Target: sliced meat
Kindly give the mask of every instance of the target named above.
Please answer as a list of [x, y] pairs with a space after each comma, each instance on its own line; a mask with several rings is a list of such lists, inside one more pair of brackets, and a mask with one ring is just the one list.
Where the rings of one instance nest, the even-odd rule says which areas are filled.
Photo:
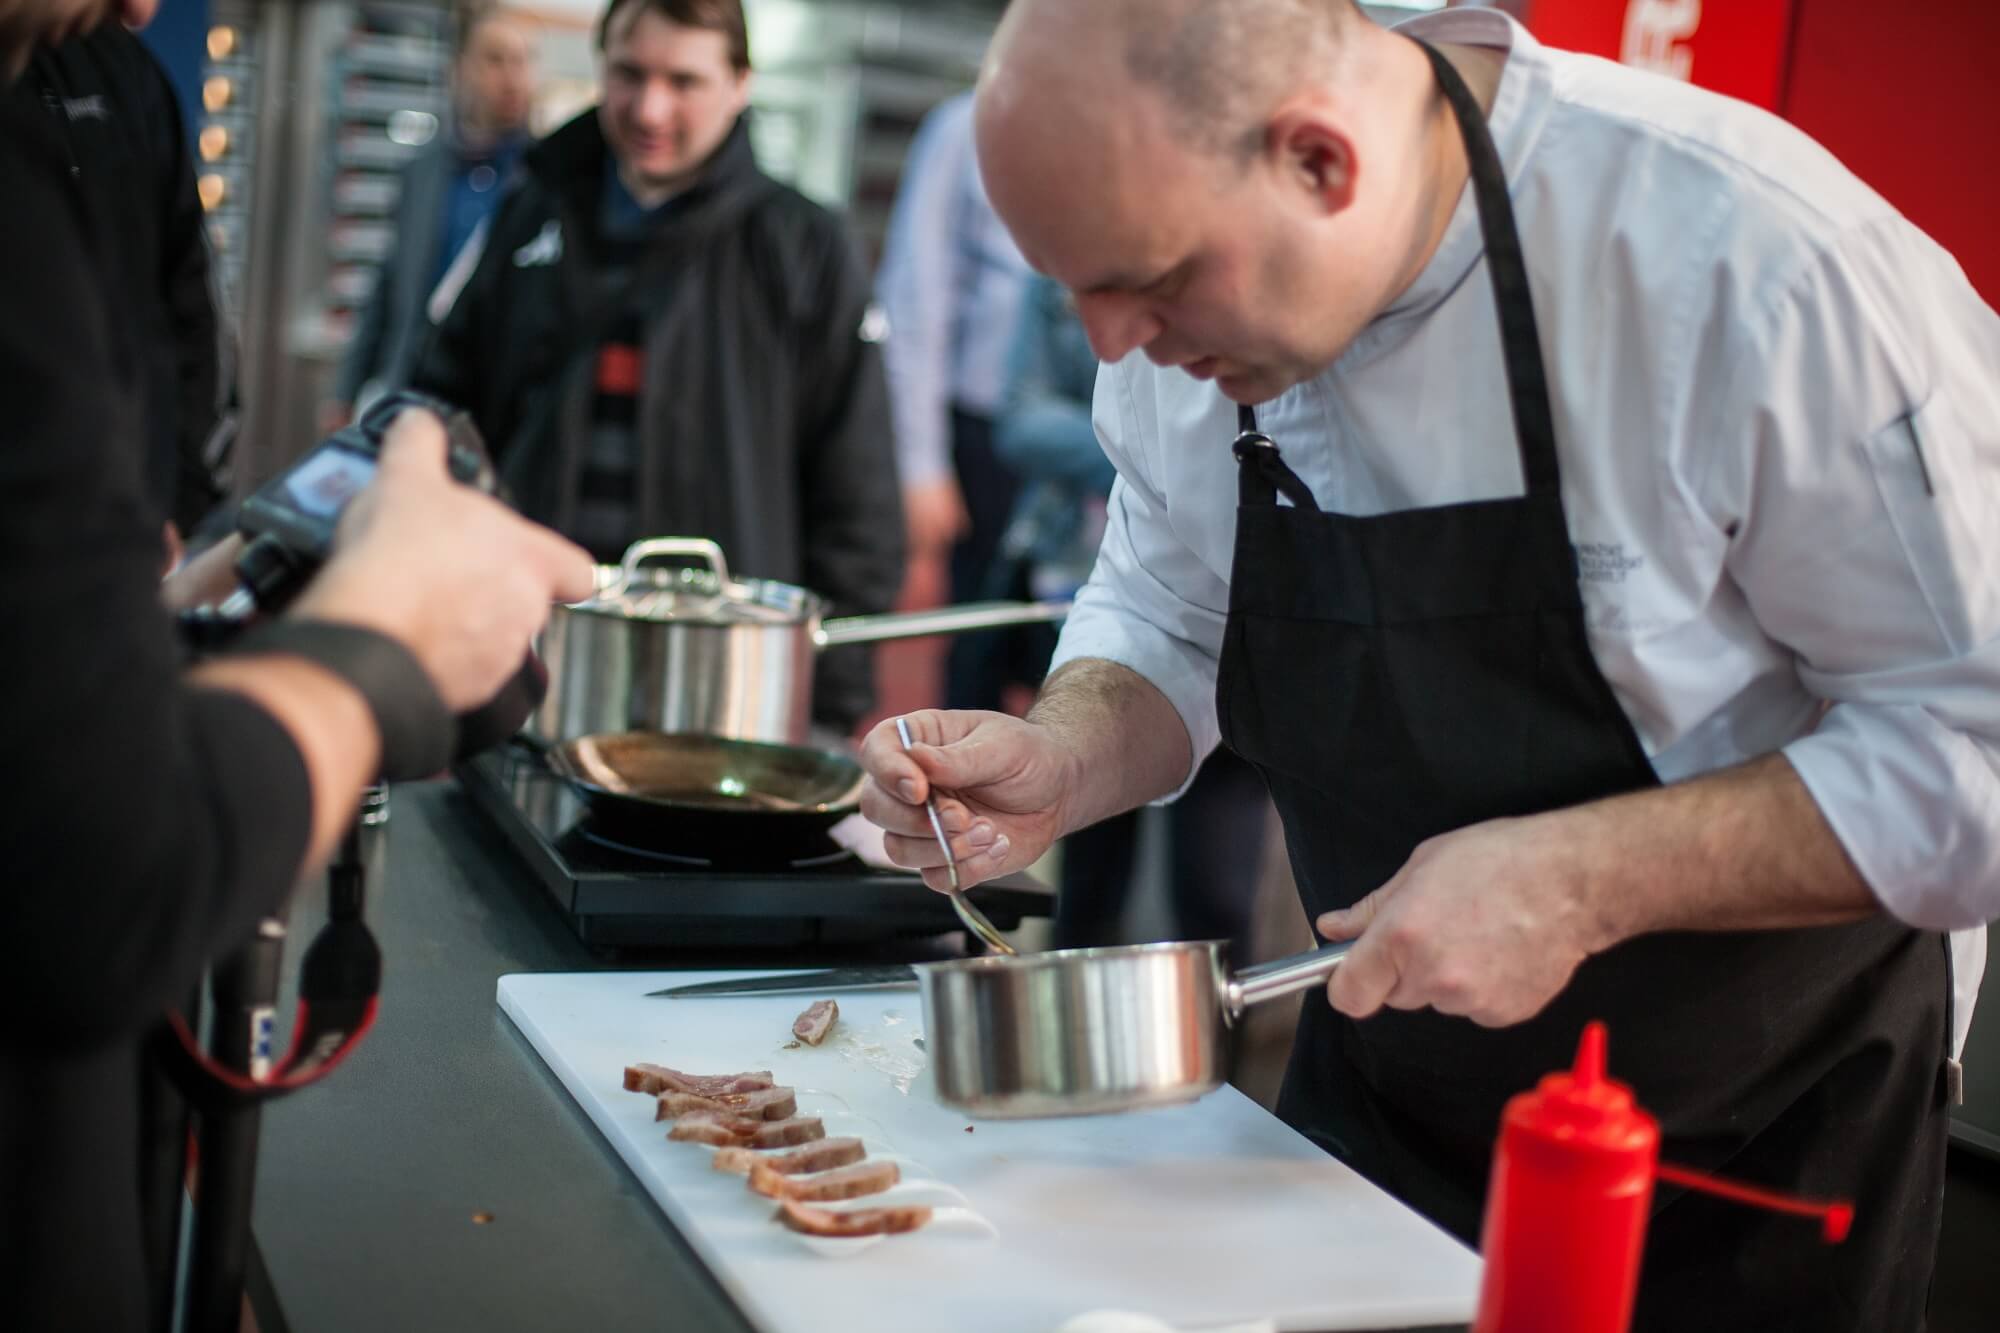
[[625, 1090], [653, 1094], [671, 1091], [709, 1097], [749, 1092], [772, 1087], [774, 1080], [770, 1070], [721, 1075], [690, 1075], [657, 1064], [637, 1063], [626, 1067], [624, 1074]]
[[795, 1116], [775, 1121], [767, 1121], [727, 1112], [693, 1110], [681, 1115], [668, 1135], [669, 1140], [709, 1143], [714, 1145], [759, 1148], [789, 1147], [825, 1137], [823, 1123], [816, 1117]]
[[838, 1018], [838, 1004], [831, 999], [815, 1001], [797, 1018], [792, 1026], [794, 1036], [809, 1045], [817, 1046], [822, 1042]]
[[806, 1175], [787, 1175], [773, 1170], [762, 1162], [752, 1163], [747, 1184], [752, 1191], [772, 1198], [816, 1202], [843, 1200], [882, 1192], [900, 1182], [900, 1169], [895, 1162], [873, 1161]]
[[866, 1154], [865, 1145], [856, 1137], [832, 1137], [810, 1143], [793, 1151], [766, 1155], [741, 1147], [726, 1148], [715, 1154], [711, 1164], [716, 1170], [741, 1174], [749, 1172], [754, 1164], [783, 1175], [823, 1172], [862, 1161]]
[[743, 1140], [726, 1128], [698, 1115], [689, 1115], [678, 1121], [669, 1132], [667, 1136], [669, 1140], [705, 1143], [720, 1148], [728, 1148], [740, 1145]]
[[817, 1207], [790, 1199], [780, 1200], [776, 1218], [789, 1228], [807, 1234], [825, 1237], [848, 1237], [909, 1232], [924, 1226], [933, 1216], [929, 1206], [912, 1205], [870, 1208], [840, 1211]]
[[745, 1144], [755, 1131], [764, 1124], [761, 1120], [727, 1111], [701, 1109], [685, 1111], [667, 1137], [674, 1140], [729, 1144]]
[[748, 1119], [779, 1120], [795, 1115], [797, 1106], [794, 1089], [773, 1087], [744, 1093], [723, 1094], [717, 1097], [706, 1097], [691, 1093], [668, 1091], [659, 1093], [655, 1120], [672, 1120], [693, 1112], [706, 1111]]
[[784, 1120], [762, 1122], [749, 1137], [748, 1146], [759, 1148], [790, 1147], [825, 1138], [825, 1132], [822, 1121], [818, 1117], [796, 1116]]

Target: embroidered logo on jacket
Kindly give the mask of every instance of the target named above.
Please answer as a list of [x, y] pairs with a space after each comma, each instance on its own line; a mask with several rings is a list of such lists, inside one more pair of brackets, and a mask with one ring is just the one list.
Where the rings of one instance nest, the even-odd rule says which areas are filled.
[[560, 221], [552, 219], [544, 223], [540, 231], [533, 239], [516, 250], [513, 257], [514, 266], [522, 269], [540, 266], [551, 266], [558, 262], [563, 252]]
[[102, 94], [94, 94], [84, 97], [64, 99], [63, 105], [67, 118], [72, 122], [86, 119], [109, 120], [111, 115]]

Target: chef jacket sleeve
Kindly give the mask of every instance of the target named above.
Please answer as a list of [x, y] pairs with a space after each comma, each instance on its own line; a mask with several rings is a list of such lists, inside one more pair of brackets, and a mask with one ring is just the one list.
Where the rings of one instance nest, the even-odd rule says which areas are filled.
[[1741, 347], [1719, 349], [1737, 367], [1704, 432], [1709, 465], [1696, 482], [1697, 501], [1730, 545], [1726, 566], [1763, 630], [1795, 653], [1801, 682], [1831, 705], [1817, 729], [1784, 749], [1847, 852], [1888, 911], [1911, 924], [1946, 930], [2000, 917], [2000, 323], [1948, 254], [1899, 218], [1888, 218], [1848, 235], [1770, 292]]
[[1159, 446], [1156, 424], [1132, 392], [1127, 366], [1120, 364], [1099, 370], [1092, 415], [1102, 446], [1119, 473], [1109, 498], [1106, 531], [1090, 578], [1077, 595], [1051, 663], [1051, 672], [1076, 658], [1105, 659], [1128, 667], [1158, 688], [1180, 714], [1192, 745], [1192, 762], [1169, 801], [1178, 797], [1220, 738], [1214, 693], [1228, 599], [1227, 584], [1175, 533], [1165, 500], [1150, 478], [1147, 456]]
[[10, 628], [6, 688], [0, 692], [0, 747], [11, 772], [0, 814], [0, 859], [8, 878], [0, 899], [0, 1046], [73, 1050], [132, 1036], [187, 994], [208, 960], [238, 945], [288, 894], [308, 840], [311, 793], [304, 761], [286, 729], [243, 695], [189, 686], [158, 590], [162, 551], [159, 516], [144, 491], [134, 349], [121, 336], [85, 237], [98, 236], [66, 181], [67, 161], [45, 115], [0, 108], [0, 425], [0, 616]]

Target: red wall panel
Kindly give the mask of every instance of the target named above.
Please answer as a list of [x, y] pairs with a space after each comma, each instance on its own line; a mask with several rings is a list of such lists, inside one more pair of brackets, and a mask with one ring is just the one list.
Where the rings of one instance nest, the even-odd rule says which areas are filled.
[[1891, 4], [1876, 0], [1799, 0], [1783, 111], [1956, 256], [1988, 303], [2000, 308], [2000, 94], [1991, 83], [1993, 54], [2000, 49], [2000, 5], [1990, 0], [1926, 0], [1920, 4]]

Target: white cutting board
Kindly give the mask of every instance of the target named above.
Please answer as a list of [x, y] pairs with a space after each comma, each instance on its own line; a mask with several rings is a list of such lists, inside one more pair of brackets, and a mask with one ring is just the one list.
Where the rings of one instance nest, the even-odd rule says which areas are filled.
[[[1073, 1315], [1100, 1309], [1139, 1310], [1187, 1327], [1269, 1318], [1284, 1330], [1380, 1329], [1470, 1321], [1481, 1267], [1471, 1251], [1318, 1149], [1230, 1086], [1184, 1107], [1115, 1115], [1032, 1121], [974, 1121], [936, 1102], [920, 1046], [921, 1006], [915, 990], [836, 993], [841, 1021], [821, 1048], [786, 1049], [791, 1021], [814, 995], [678, 999], [646, 998], [659, 987], [765, 973], [514, 974], [499, 979], [498, 1002], [754, 1323], [768, 1333], [1051, 1333]], [[829, 1134], [863, 1137], [872, 1156], [896, 1156], [927, 1196], [944, 1186], [962, 1195], [971, 1212], [912, 1234], [851, 1243], [833, 1257], [772, 1221], [773, 1205], [709, 1165], [709, 1148], [667, 1141], [650, 1096], [623, 1091], [623, 1067], [643, 1060], [698, 1074], [767, 1069], [798, 1091], [801, 1113], [822, 1114]]]

